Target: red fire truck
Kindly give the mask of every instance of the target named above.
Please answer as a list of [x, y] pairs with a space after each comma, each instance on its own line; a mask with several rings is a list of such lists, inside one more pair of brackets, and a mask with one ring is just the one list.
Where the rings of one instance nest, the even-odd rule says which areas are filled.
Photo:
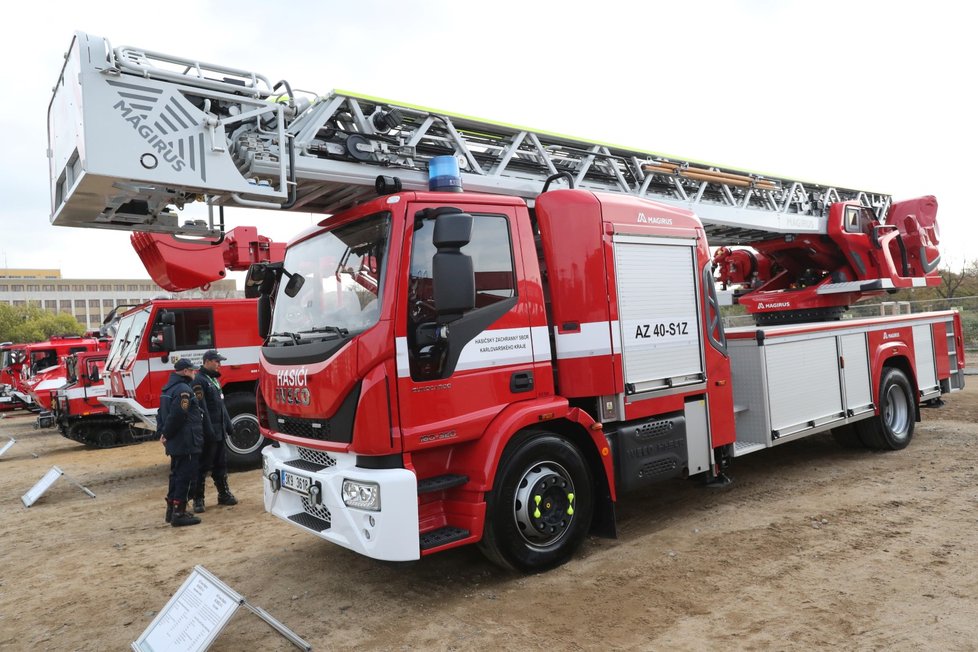
[[[65, 437], [95, 447], [104, 448], [134, 441], [131, 437], [125, 437], [129, 430], [119, 419], [108, 414], [108, 408], [98, 400], [105, 395], [106, 390], [102, 378], [108, 351], [99, 351], [69, 355], [65, 360], [65, 384], [53, 392], [52, 411], [50, 420]], [[39, 426], [44, 427], [41, 423], [39, 417]]]
[[[589, 531], [614, 536], [614, 508], [620, 494], [666, 479], [696, 476], [714, 484], [726, 482], [725, 467], [738, 457], [822, 432], [872, 449], [899, 450], [910, 444], [920, 407], [964, 386], [960, 317], [953, 311], [867, 319], [841, 319], [852, 302], [900, 288], [939, 284], [935, 199], [896, 202], [886, 194], [755, 173], [516, 127], [338, 91], [309, 100], [259, 74], [124, 46], [113, 48], [103, 39], [78, 33], [71, 47], [49, 111], [53, 224], [219, 236], [224, 226], [216, 218], [182, 225], [174, 209], [201, 198], [212, 208], [228, 205], [313, 211], [331, 215], [290, 243], [283, 262], [254, 265], [245, 285], [258, 297], [259, 329], [267, 337], [260, 355], [258, 407], [262, 433], [278, 442], [262, 454], [265, 509], [310, 534], [380, 560], [410, 560], [465, 544], [478, 544], [494, 562], [527, 572], [566, 562]], [[738, 330], [723, 328], [714, 264], [758, 323]], [[757, 265], [744, 264], [733, 249], [711, 254], [711, 247], [748, 247]]]
[[188, 358], [198, 367], [206, 350], [217, 349], [227, 358], [221, 369], [223, 391], [234, 428], [234, 435], [226, 439], [229, 464], [240, 466], [258, 462], [265, 441], [258, 428], [255, 405], [255, 391], [258, 372], [258, 350], [263, 342], [257, 331], [255, 316], [256, 301], [248, 299], [160, 299], [143, 304], [124, 312], [119, 317], [114, 340], [102, 373], [107, 393], [99, 399], [119, 421], [113, 445], [154, 436], [160, 394], [173, 369], [173, 363], [180, 358]]
[[24, 345], [7, 342], [0, 344], [0, 411], [6, 411], [16, 409], [20, 406], [20, 402], [12, 395], [13, 379], [19, 374], [21, 363], [15, 363], [13, 359], [22, 359], [18, 351], [22, 350]]
[[14, 369], [18, 369], [14, 378], [11, 393], [22, 405], [32, 410], [46, 412], [51, 408], [51, 392], [64, 384], [65, 379], [63, 362], [66, 356], [76, 353], [104, 349], [108, 343], [95, 336], [53, 336], [47, 341], [25, 344], [22, 349], [13, 350], [11, 357]]

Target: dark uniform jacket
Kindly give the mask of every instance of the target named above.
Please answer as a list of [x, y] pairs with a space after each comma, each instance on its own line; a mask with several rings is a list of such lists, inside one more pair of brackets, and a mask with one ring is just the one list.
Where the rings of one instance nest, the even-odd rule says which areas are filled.
[[203, 390], [195, 381], [193, 389], [186, 378], [176, 373], [172, 373], [170, 378], [164, 387], [157, 416], [158, 432], [166, 438], [165, 449], [168, 456], [197, 454], [201, 452], [205, 436], [212, 437], [210, 424], [203, 411], [201, 401], [194, 392]]
[[209, 416], [212, 429], [211, 440], [216, 441], [222, 441], [225, 435], [233, 432], [230, 417], [225, 405], [223, 393], [218, 380], [220, 376], [219, 372], [211, 372], [201, 367], [194, 379], [194, 383], [200, 385], [203, 391], [205, 410]]

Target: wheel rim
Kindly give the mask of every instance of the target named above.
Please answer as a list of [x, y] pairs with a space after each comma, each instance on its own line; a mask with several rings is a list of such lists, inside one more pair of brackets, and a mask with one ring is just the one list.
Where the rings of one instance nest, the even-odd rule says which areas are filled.
[[561, 466], [554, 462], [543, 462], [530, 467], [522, 476], [514, 496], [513, 511], [517, 530], [525, 541], [532, 546], [541, 547], [549, 546], [559, 541], [569, 530], [575, 518], [574, 511], [576, 494], [574, 484], [569, 473]]
[[906, 438], [909, 430], [910, 416], [910, 410], [908, 406], [908, 397], [903, 387], [897, 384], [892, 384], [886, 392], [883, 414], [883, 421], [895, 439], [902, 440]]
[[227, 447], [239, 455], [246, 455], [252, 453], [260, 448], [263, 438], [260, 432], [257, 418], [250, 414], [239, 414], [232, 418], [232, 433], [227, 440]]

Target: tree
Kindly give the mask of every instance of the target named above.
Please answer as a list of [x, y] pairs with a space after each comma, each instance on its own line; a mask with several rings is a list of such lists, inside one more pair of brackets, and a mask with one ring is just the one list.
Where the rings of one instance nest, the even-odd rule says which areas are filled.
[[54, 314], [47, 312], [36, 306], [11, 306], [4, 304], [0, 304], [0, 341], [4, 342], [9, 341], [19, 343], [25, 343], [43, 341], [55, 335], [81, 335], [84, 331], [84, 327], [69, 313]]
[[973, 294], [973, 288], [978, 282], [978, 260], [963, 261], [959, 272], [954, 272], [951, 268], [950, 262], [940, 268], [939, 272], [943, 281], [942, 285], [937, 287], [936, 291], [942, 298], [949, 299], [954, 298], [959, 290], [964, 290], [971, 289], [972, 292], [965, 292], [965, 294]]

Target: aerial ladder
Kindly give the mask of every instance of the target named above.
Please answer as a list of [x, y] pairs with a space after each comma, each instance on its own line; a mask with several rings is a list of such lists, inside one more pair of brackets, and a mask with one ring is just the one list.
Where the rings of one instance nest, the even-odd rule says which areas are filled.
[[[139, 231], [133, 242], [154, 278], [166, 278], [168, 290], [223, 275], [217, 271], [195, 276], [190, 265], [165, 267], [158, 254], [174, 241], [170, 236], [248, 241], [251, 237], [223, 231], [223, 207], [262, 208], [332, 214], [382, 194], [405, 190], [428, 190], [430, 161], [446, 154], [457, 159], [466, 190], [523, 197], [530, 206], [544, 189], [564, 186], [637, 196], [692, 210], [698, 215], [716, 252], [716, 276], [761, 323], [838, 318], [849, 306], [865, 297], [906, 288], [940, 285], [936, 199], [929, 197], [897, 202], [888, 194], [752, 172], [469, 117], [343, 91], [314, 96], [257, 73], [127, 46], [113, 47], [108, 40], [78, 32], [73, 39], [48, 112], [52, 223], [56, 225]], [[207, 220], [181, 220], [179, 210], [200, 201], [208, 208]], [[210, 252], [214, 269], [224, 255], [218, 247]]]

